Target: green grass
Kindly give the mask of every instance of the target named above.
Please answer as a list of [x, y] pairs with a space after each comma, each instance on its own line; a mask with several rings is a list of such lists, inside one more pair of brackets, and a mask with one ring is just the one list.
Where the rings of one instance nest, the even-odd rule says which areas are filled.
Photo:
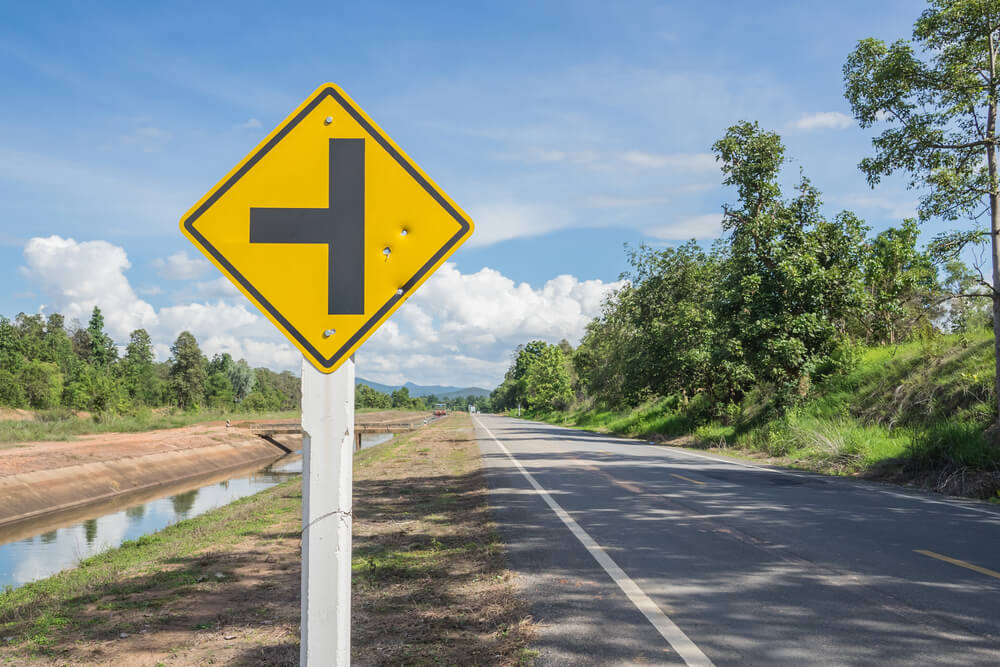
[[992, 496], [1000, 482], [1000, 448], [990, 444], [983, 431], [996, 420], [993, 368], [994, 363], [992, 333], [984, 330], [965, 334], [932, 334], [906, 344], [862, 349], [855, 369], [845, 375], [828, 378], [816, 385], [808, 399], [782, 416], [774, 415], [766, 388], [751, 392], [728, 421], [704, 417], [712, 412], [701, 394], [685, 405], [675, 396], [657, 399], [630, 410], [612, 411], [583, 406], [571, 411], [529, 415], [553, 423], [647, 439], [690, 436], [680, 442], [697, 447], [718, 447], [729, 453], [770, 456], [786, 464], [833, 474], [868, 474], [896, 461], [913, 477], [941, 477], [952, 470], [969, 471], [998, 480], [978, 485], [972, 495]]
[[44, 411], [37, 413], [35, 421], [0, 420], [0, 443], [12, 443], [34, 441], [61, 441], [70, 440], [80, 435], [114, 432], [137, 432], [182, 427], [197, 423], [230, 419], [281, 419], [297, 417], [301, 413], [296, 410], [279, 412], [253, 413], [213, 410], [203, 410], [192, 412], [177, 411], [161, 413], [146, 409], [129, 414], [99, 414], [91, 418], [80, 418], [65, 410]]

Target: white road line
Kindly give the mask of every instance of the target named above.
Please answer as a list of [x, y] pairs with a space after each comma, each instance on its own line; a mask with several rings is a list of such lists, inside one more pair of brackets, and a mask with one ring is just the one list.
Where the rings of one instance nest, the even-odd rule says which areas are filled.
[[673, 649], [687, 664], [709, 667], [714, 664], [617, 564], [604, 550], [551, 496], [496, 437], [476, 416], [475, 421], [494, 441], [527, 480], [539, 495], [608, 574], [618, 586], [670, 645]]

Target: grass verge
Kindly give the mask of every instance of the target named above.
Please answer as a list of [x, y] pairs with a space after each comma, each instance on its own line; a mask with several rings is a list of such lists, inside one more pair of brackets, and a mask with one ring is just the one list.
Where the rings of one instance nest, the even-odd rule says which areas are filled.
[[[83, 561], [78, 567], [0, 595], [0, 661], [6, 664], [253, 665], [298, 665], [301, 487], [295, 480]], [[487, 493], [469, 417], [457, 415], [358, 454], [355, 460], [352, 656], [357, 665], [417, 664], [510, 665], [531, 662], [527, 644], [533, 632], [526, 605], [514, 594], [511, 573], [504, 568], [501, 542], [488, 516]]]
[[925, 487], [944, 493], [1000, 501], [1000, 447], [991, 442], [984, 429], [996, 419], [992, 382], [993, 352], [990, 331], [965, 334], [935, 335], [906, 344], [862, 350], [857, 366], [849, 374], [829, 378], [815, 387], [810, 398], [780, 417], [769, 411], [767, 391], [759, 388], [749, 394], [728, 421], [706, 418], [712, 411], [701, 394], [684, 405], [676, 396], [662, 397], [630, 410], [618, 411], [582, 407], [572, 411], [534, 414], [530, 417], [564, 425], [716, 451], [829, 474], [860, 476]]

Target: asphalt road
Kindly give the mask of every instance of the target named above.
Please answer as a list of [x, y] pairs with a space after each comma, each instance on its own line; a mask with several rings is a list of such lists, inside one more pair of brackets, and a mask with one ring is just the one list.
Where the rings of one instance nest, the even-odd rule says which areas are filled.
[[704, 664], [1000, 665], [1000, 511], [988, 504], [955, 500], [880, 484], [808, 474], [510, 418], [482, 415], [474, 418], [491, 488], [491, 507], [539, 629], [536, 645], [539, 665]]

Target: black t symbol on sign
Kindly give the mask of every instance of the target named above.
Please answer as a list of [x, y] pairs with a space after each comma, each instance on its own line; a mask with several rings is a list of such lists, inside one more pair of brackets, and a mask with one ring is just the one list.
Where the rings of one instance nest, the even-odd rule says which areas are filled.
[[250, 208], [250, 243], [293, 243], [326, 244], [328, 248], [328, 315], [364, 314], [364, 139], [329, 139], [329, 206], [323, 209], [299, 208]]

